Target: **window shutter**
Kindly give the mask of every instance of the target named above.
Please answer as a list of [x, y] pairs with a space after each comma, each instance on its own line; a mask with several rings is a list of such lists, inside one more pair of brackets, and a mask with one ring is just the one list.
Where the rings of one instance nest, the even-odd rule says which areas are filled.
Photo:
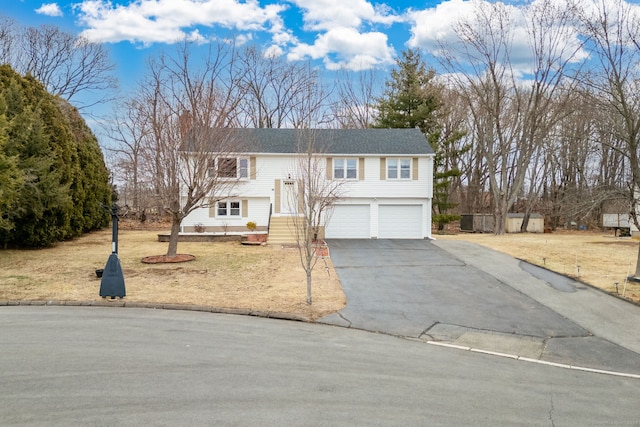
[[380, 180], [385, 180], [386, 178], [386, 158], [380, 158]]
[[274, 213], [280, 214], [280, 207], [281, 203], [280, 202], [280, 196], [281, 184], [279, 179], [276, 179], [274, 185]]
[[359, 180], [364, 180], [365, 178], [365, 159], [363, 158], [359, 158]]
[[248, 217], [248, 200], [244, 199], [241, 202], [241, 207], [242, 211], [241, 216], [244, 218]]
[[250, 165], [249, 167], [250, 167], [249, 177], [251, 180], [255, 180], [256, 178], [256, 157], [250, 157], [249, 161]]
[[413, 174], [412, 179], [414, 180], [418, 180], [419, 178], [419, 163], [418, 158], [413, 158], [413, 162], [412, 169], [413, 167], [412, 176]]
[[208, 214], [210, 218], [215, 218], [216, 214], [216, 211], [217, 203], [212, 199], [209, 200], [209, 205]]
[[326, 174], [326, 178], [330, 181], [333, 177], [333, 171], [332, 158], [330, 157], [327, 158]]
[[298, 183], [297, 193], [298, 201], [298, 213], [304, 213], [305, 202], [304, 185], [304, 180], [299, 180]]

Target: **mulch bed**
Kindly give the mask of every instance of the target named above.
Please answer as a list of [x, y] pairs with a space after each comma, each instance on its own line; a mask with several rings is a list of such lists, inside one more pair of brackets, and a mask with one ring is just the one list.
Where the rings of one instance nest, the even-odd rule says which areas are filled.
[[195, 256], [188, 254], [178, 254], [175, 256], [162, 255], [148, 256], [142, 259], [142, 263], [150, 264], [167, 263], [175, 263], [186, 262], [190, 261], [195, 260]]

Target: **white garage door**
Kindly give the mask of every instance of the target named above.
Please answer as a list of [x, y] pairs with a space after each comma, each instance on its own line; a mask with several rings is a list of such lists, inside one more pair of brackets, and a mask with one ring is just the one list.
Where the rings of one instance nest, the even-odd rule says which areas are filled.
[[370, 238], [370, 205], [336, 205], [330, 218], [325, 230], [325, 236], [328, 238]]
[[423, 224], [422, 205], [379, 205], [379, 238], [422, 238], [422, 228]]

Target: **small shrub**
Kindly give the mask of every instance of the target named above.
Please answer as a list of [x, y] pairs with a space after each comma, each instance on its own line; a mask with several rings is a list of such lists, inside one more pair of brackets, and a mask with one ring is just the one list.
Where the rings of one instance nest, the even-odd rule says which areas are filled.
[[246, 225], [247, 229], [251, 231], [255, 231], [257, 227], [257, 224], [255, 222], [251, 221], [249, 221]]

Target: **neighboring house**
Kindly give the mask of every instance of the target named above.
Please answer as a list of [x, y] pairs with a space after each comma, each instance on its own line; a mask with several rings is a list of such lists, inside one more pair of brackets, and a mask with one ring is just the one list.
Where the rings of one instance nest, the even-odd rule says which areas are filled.
[[256, 222], [258, 231], [266, 232], [277, 223], [298, 214], [298, 207], [290, 201], [298, 196], [298, 183], [295, 178], [300, 156], [298, 147], [305, 146], [311, 134], [324, 179], [345, 181], [341, 191], [341, 195], [320, 235], [326, 238], [407, 238], [423, 239], [431, 237], [431, 219], [434, 152], [419, 129], [323, 129], [311, 130], [277, 129], [237, 129], [235, 137], [243, 148], [233, 155], [219, 160], [216, 166], [224, 169], [231, 179], [239, 179], [229, 197], [193, 211], [182, 222], [182, 233], [205, 232], [235, 234], [247, 232], [246, 224], [250, 221]]

